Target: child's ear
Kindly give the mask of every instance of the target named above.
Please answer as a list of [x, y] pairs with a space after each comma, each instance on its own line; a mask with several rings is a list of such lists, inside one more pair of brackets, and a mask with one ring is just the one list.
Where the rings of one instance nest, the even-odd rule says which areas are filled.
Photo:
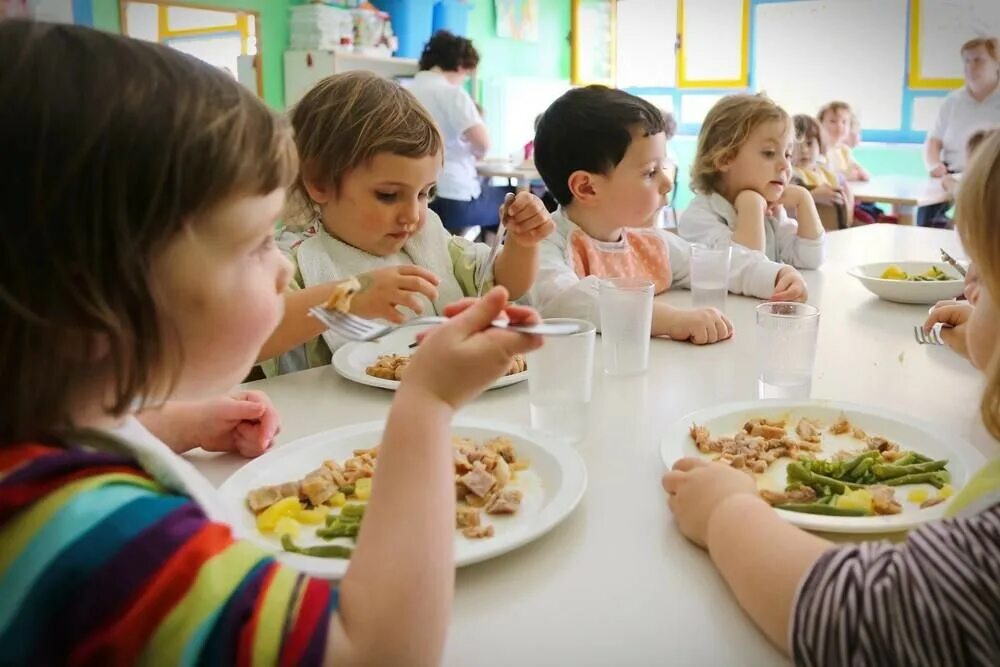
[[309, 178], [303, 177], [303, 184], [310, 199], [314, 202], [320, 205], [326, 204], [333, 196], [333, 187], [319, 184], [319, 183]]
[[578, 170], [571, 173], [568, 179], [568, 186], [574, 200], [584, 203], [592, 202], [597, 197], [597, 189], [594, 175], [588, 172], [582, 170]]
[[716, 170], [722, 173], [728, 172], [732, 163], [734, 156], [722, 155], [715, 160], [714, 166]]

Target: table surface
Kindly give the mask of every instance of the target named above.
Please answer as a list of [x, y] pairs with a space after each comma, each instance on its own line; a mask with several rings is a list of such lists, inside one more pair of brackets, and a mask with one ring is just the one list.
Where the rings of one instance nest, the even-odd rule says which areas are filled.
[[528, 165], [508, 160], [493, 160], [487, 159], [476, 163], [477, 173], [482, 177], [516, 178], [526, 180], [541, 180], [540, 175], [533, 165]]
[[[666, 340], [652, 340], [649, 372], [641, 377], [615, 378], [603, 376], [598, 342], [589, 436], [578, 446], [589, 470], [589, 487], [579, 507], [559, 526], [538, 540], [504, 556], [459, 570], [444, 664], [483, 667], [498, 665], [771, 665], [787, 663], [742, 612], [705, 554], [678, 534], [661, 491], [660, 433], [688, 412], [725, 402], [756, 398], [753, 299], [730, 296], [727, 310], [737, 329], [732, 340], [705, 348]], [[969, 439], [986, 455], [995, 447], [976, 417], [981, 380], [967, 362], [943, 347], [917, 346], [911, 328], [925, 317], [927, 308], [882, 302], [845, 272], [852, 265], [875, 261], [936, 260], [940, 246], [956, 257], [965, 257], [955, 231], [871, 224], [828, 234], [828, 258], [820, 271], [804, 272], [810, 288], [809, 301], [822, 310], [813, 396], [879, 406], [913, 415]], [[276, 447], [318, 431], [385, 417], [393, 393], [348, 382], [327, 366], [246, 385], [268, 392], [283, 417], [283, 430]], [[462, 411], [466, 415], [529, 424], [527, 384], [490, 391]], [[236, 456], [199, 453], [192, 456], [196, 465], [217, 485], [243, 464]], [[690, 292], [677, 290], [660, 298], [678, 305], [690, 304]]]
[[856, 200], [864, 202], [886, 203], [907, 206], [921, 207], [951, 201], [951, 196], [944, 189], [941, 183], [941, 179], [900, 176], [873, 176], [869, 182], [853, 181], [850, 186]]

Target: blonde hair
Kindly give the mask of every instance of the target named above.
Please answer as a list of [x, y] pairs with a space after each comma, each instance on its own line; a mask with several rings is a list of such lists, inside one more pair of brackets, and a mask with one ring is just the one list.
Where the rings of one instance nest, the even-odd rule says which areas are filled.
[[854, 118], [854, 114], [849, 104], [843, 101], [831, 101], [822, 107], [817, 114], [817, 118], [821, 123], [827, 113], [837, 113], [841, 111], [845, 111], [852, 115], [852, 122]]
[[443, 141], [433, 118], [411, 93], [395, 82], [366, 71], [352, 71], [327, 77], [315, 85], [292, 110], [291, 117], [300, 164], [299, 175], [293, 187], [293, 194], [309, 203], [304, 180], [338, 188], [346, 174], [373, 159], [377, 154], [386, 153], [415, 158], [443, 154]]
[[988, 54], [995, 62], [1000, 63], [1000, 43], [996, 37], [978, 37], [965, 42], [960, 49], [960, 55], [968, 51], [974, 50], [980, 47], [984, 48]]
[[738, 94], [727, 96], [717, 102], [707, 114], [699, 134], [696, 154], [691, 171], [692, 188], [698, 193], [709, 194], [718, 190], [721, 174], [720, 167], [734, 158], [756, 128], [764, 123], [776, 121], [790, 125], [790, 118], [786, 111], [762, 93], [752, 94]]
[[[956, 218], [961, 239], [974, 262], [988, 293], [995, 305], [1000, 297], [1000, 236], [997, 232], [1000, 213], [1000, 132], [991, 132], [977, 149], [968, 169], [963, 173], [962, 182], [957, 201]], [[987, 382], [981, 402], [982, 421], [993, 436], [1000, 439], [1000, 352], [995, 348], [986, 370]]]

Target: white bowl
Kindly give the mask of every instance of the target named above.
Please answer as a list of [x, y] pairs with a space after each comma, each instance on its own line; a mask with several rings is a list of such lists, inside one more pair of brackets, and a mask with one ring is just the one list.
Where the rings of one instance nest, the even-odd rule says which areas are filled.
[[[883, 262], [860, 265], [850, 269], [848, 273], [859, 280], [867, 289], [882, 299], [894, 302], [913, 304], [933, 304], [939, 301], [955, 298], [963, 293], [964, 281], [952, 267], [942, 262], [928, 261], [910, 262]], [[925, 272], [933, 265], [953, 279], [944, 281], [912, 281], [885, 279], [879, 278], [887, 268], [894, 265], [909, 274], [917, 274]]]

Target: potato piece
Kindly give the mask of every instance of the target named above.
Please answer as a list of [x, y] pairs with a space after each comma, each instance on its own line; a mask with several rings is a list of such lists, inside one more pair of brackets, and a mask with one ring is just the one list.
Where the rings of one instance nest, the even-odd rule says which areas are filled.
[[354, 494], [357, 499], [366, 501], [370, 498], [372, 487], [372, 478], [360, 478], [355, 483], [355, 492]]
[[300, 499], [293, 497], [283, 499], [269, 507], [259, 514], [256, 520], [258, 530], [265, 533], [274, 531], [279, 520], [283, 517], [291, 517], [297, 514], [301, 508]]

